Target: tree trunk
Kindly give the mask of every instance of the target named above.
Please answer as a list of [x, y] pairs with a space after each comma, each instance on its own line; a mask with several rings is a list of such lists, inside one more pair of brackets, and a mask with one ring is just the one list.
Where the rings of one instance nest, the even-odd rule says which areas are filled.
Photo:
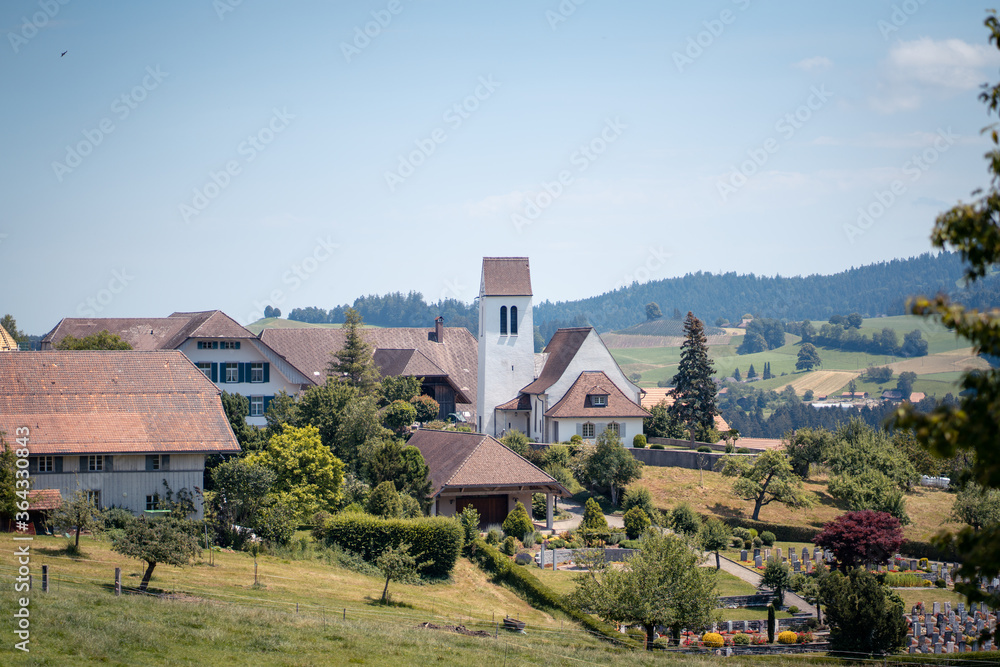
[[762, 497], [759, 497], [755, 502], [755, 506], [754, 511], [752, 516], [752, 520], [757, 521], [759, 516], [760, 511], [762, 506]]
[[715, 556], [716, 560], [717, 570], [720, 570], [721, 568], [720, 555], [718, 551], [715, 551]]
[[816, 602], [817, 616], [817, 623], [822, 626], [822, 617], [821, 606], [819, 601], [817, 598]]
[[387, 603], [387, 594], [388, 586], [390, 581], [390, 577], [387, 576], [385, 585], [382, 596], [382, 601], [383, 603]]
[[655, 639], [654, 635], [655, 633], [654, 624], [645, 624], [646, 636], [646, 651], [653, 651], [653, 644]]
[[156, 561], [147, 563], [147, 568], [145, 572], [139, 588], [140, 592], [146, 592], [146, 591], [154, 569], [156, 565]]
[[81, 529], [80, 528], [79, 521], [77, 527], [76, 525], [75, 540], [75, 546], [78, 550]]

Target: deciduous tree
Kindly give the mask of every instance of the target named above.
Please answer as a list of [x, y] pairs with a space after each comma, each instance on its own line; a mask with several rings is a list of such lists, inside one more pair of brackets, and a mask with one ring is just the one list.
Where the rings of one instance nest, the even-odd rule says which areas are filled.
[[113, 538], [112, 549], [125, 556], [145, 561], [147, 566], [140, 584], [139, 590], [145, 592], [157, 563], [162, 563], [180, 567], [189, 563], [198, 551], [198, 544], [195, 536], [197, 532], [196, 523], [169, 515], [161, 518], [138, 517], [129, 522], [123, 532]]
[[618, 434], [609, 428], [598, 436], [596, 447], [587, 459], [586, 476], [590, 483], [596, 487], [607, 490], [612, 503], [617, 506], [619, 491], [633, 481], [641, 477], [641, 463], [635, 459], [629, 451], [625, 449]]
[[721, 569], [721, 563], [719, 551], [726, 548], [730, 541], [732, 534], [728, 526], [718, 519], [713, 516], [702, 525], [700, 533], [701, 544], [702, 548], [715, 554], [717, 570]]
[[885, 512], [876, 512], [869, 509], [847, 513], [826, 524], [821, 532], [812, 539], [815, 544], [833, 553], [841, 570], [847, 572], [850, 568], [868, 563], [877, 564], [884, 564], [898, 551], [903, 541], [903, 535], [899, 520]]
[[752, 520], [758, 520], [761, 508], [773, 502], [778, 502], [794, 508], [810, 506], [811, 501], [802, 488], [802, 481], [794, 472], [789, 461], [783, 453], [773, 450], [768, 450], [752, 458], [740, 456], [727, 456], [723, 458], [722, 475], [734, 478], [733, 491], [737, 497], [754, 502]]
[[73, 350], [77, 351], [90, 350], [132, 350], [132, 345], [122, 339], [118, 334], [114, 334], [105, 329], [99, 332], [91, 334], [78, 339], [70, 335], [66, 336], [55, 346], [57, 350]]
[[680, 537], [649, 530], [642, 539], [641, 549], [620, 568], [605, 566], [603, 555], [576, 578], [577, 587], [570, 597], [571, 602], [609, 622], [641, 625], [646, 629], [648, 649], [652, 650], [655, 626], [661, 625], [670, 628], [677, 639], [682, 628], [697, 630], [710, 625], [716, 598], [715, 572], [699, 566], [702, 555]]
[[985, 488], [974, 482], [970, 482], [956, 495], [952, 510], [952, 517], [968, 525], [975, 531], [988, 527], [1000, 525], [1000, 489], [992, 488]]
[[663, 317], [661, 310], [659, 306], [656, 302], [651, 302], [645, 305], [645, 312], [647, 321], [650, 321], [660, 319]]
[[803, 343], [800, 348], [797, 357], [796, 366], [796, 370], [804, 370], [808, 371], [813, 369], [813, 367], [821, 366], [822, 362], [814, 345], [810, 343]]
[[791, 587], [791, 571], [788, 565], [775, 557], [767, 559], [761, 581], [762, 584], [770, 588], [774, 591], [778, 607], [784, 605], [784, 592]]
[[409, 553], [411, 545], [404, 543], [396, 547], [388, 546], [376, 559], [376, 565], [385, 577], [385, 584], [381, 599], [382, 603], [388, 603], [388, 587], [390, 581], [405, 582], [416, 580], [418, 569], [431, 565], [433, 561], [418, 562], [416, 557]]
[[99, 511], [93, 500], [82, 490], [77, 490], [69, 500], [63, 502], [51, 515], [51, 522], [56, 526], [74, 529], [75, 533], [74, 549], [78, 549], [81, 531], [92, 530], [98, 526], [99, 518]]

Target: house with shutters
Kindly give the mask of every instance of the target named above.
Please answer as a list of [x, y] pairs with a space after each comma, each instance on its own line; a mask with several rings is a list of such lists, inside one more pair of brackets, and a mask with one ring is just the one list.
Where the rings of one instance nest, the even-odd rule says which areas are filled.
[[626, 445], [630, 445], [634, 436], [643, 433], [643, 418], [650, 415], [641, 405], [643, 390], [629, 380], [592, 327], [563, 328], [556, 331], [542, 353], [534, 353], [531, 279], [528, 257], [488, 257], [483, 260], [479, 304], [477, 431], [497, 437], [514, 428], [524, 433], [534, 442], [561, 442], [577, 435], [592, 441], [606, 429], [616, 431]]
[[249, 403], [247, 424], [260, 427], [266, 426], [265, 412], [270, 400], [281, 390], [293, 396], [314, 383], [253, 334], [220, 310], [197, 312], [176, 312], [165, 318], [64, 318], [42, 339], [41, 350], [53, 350], [66, 335], [81, 338], [105, 330], [118, 335], [137, 351], [160, 350], [179, 350], [193, 362], [199, 370], [220, 389], [245, 396]]
[[[458, 412], [466, 421], [474, 422], [476, 391], [477, 341], [465, 327], [445, 327], [443, 317], [437, 317], [433, 327], [400, 327], [363, 329], [363, 336], [373, 348], [373, 361], [383, 376], [408, 376], [422, 379], [422, 393], [431, 397], [439, 404], [439, 420]], [[267, 348], [277, 353], [313, 384], [324, 384], [327, 378], [327, 368], [333, 355], [344, 346], [345, 330], [329, 328], [269, 328], [261, 331], [260, 340]]]
[[168, 486], [175, 494], [187, 489], [196, 504], [195, 519], [204, 516], [199, 492], [204, 483], [205, 458], [212, 454], [234, 454], [240, 451], [222, 406], [220, 390], [180, 350], [145, 350], [137, 351], [68, 351], [24, 352], [0, 355], [0, 429], [8, 440], [29, 448], [28, 469], [35, 491], [54, 490], [65, 500], [81, 489], [101, 507], [122, 506], [136, 513], [156, 509]]

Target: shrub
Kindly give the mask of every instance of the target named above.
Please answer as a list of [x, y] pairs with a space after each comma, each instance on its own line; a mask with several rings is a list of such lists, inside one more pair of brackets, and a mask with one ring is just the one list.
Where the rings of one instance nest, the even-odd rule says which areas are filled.
[[501, 529], [495, 525], [490, 527], [487, 531], [486, 538], [486, 542], [491, 545], [497, 545], [500, 541], [502, 534]]
[[388, 518], [399, 517], [402, 512], [402, 504], [398, 493], [392, 481], [385, 481], [377, 486], [372, 492], [369, 498], [367, 510], [370, 514], [384, 518]]
[[720, 634], [712, 632], [703, 634], [702, 641], [707, 647], [714, 648], [720, 648], [725, 645], [723, 638]]
[[932, 587], [933, 585], [931, 581], [927, 580], [923, 580], [922, 585], [924, 587]]
[[750, 528], [749, 530], [751, 540], [752, 539], [757, 538], [759, 534], [756, 528]]
[[356, 502], [352, 502], [340, 510], [340, 513], [360, 513], [364, 514], [367, 513], [365, 508], [360, 504]]
[[738, 537], [745, 541], [752, 539], [749, 529], [741, 526], [738, 526], [732, 529], [732, 533], [734, 537]]
[[937, 578], [934, 583], [936, 587], [941, 588], [946, 588], [946, 583], [945, 579]]
[[796, 633], [798, 643], [810, 643], [814, 641], [814, 636], [811, 632], [807, 631], [805, 632]]
[[735, 445], [731, 442], [727, 442], [725, 446], [725, 453], [727, 454], [731, 454], [735, 453]]
[[755, 548], [760, 548], [763, 546], [763, 542], [762, 538], [758, 537], [754, 537], [752, 540], [752, 546]]
[[512, 556], [516, 553], [517, 549], [517, 542], [514, 537], [509, 535], [505, 538], [500, 547], [500, 551], [508, 556]]
[[699, 532], [701, 524], [701, 520], [698, 514], [686, 503], [681, 503], [675, 507], [671, 513], [671, 525], [676, 532], [692, 535]]
[[609, 531], [609, 528], [600, 506], [593, 497], [589, 497], [586, 502], [582, 522], [580, 528], [601, 531]]
[[545, 520], [547, 511], [545, 494], [539, 493], [532, 494], [532, 515], [535, 520]]
[[534, 531], [534, 526], [522, 502], [518, 501], [514, 509], [509, 513], [502, 526], [505, 535], [521, 538], [526, 534]]
[[741, 632], [737, 632], [732, 639], [734, 645], [741, 646], [748, 645], [751, 643], [751, 639], [749, 635]]
[[411, 544], [411, 553], [420, 562], [432, 561], [421, 568], [421, 574], [434, 577], [448, 576], [459, 556], [463, 540], [463, 530], [458, 521], [443, 517], [425, 517], [414, 519], [383, 519], [369, 515], [353, 513], [342, 513], [327, 521], [324, 527], [324, 541], [330, 545], [338, 545], [344, 549], [357, 553], [368, 562], [372, 562], [389, 547], [397, 548], [402, 544]]
[[643, 434], [636, 434], [633, 439], [632, 444], [633, 448], [645, 448], [647, 444], [647, 437]]
[[650, 527], [651, 522], [647, 514], [641, 507], [635, 506], [628, 510], [623, 516], [624, 525], [628, 538], [633, 540], [638, 538]]
[[323, 529], [324, 525], [333, 515], [324, 510], [322, 510], [315, 513], [312, 517], [312, 526], [311, 533], [314, 539], [321, 542], [323, 535]]
[[464, 508], [458, 517], [463, 530], [463, 542], [465, 546], [470, 545], [475, 538], [478, 537], [480, 516], [477, 510], [470, 505]]
[[760, 534], [760, 538], [764, 546], [770, 547], [774, 545], [776, 538], [773, 532], [769, 531], [765, 531]]
[[529, 547], [535, 544], [540, 542], [541, 535], [534, 530], [530, 532], [525, 534], [521, 540], [522, 544], [526, 547]]
[[698, 447], [696, 451], [700, 453], [709, 453], [713, 451], [714, 450], [710, 447], [706, 445], [703, 445]]
[[134, 517], [132, 512], [122, 507], [114, 506], [110, 506], [100, 511], [101, 528], [104, 530], [123, 530], [128, 527]]
[[798, 638], [795, 632], [787, 630], [779, 633], [777, 639], [779, 643], [784, 644], [793, 644], [797, 642]]
[[797, 606], [793, 605], [788, 608], [788, 612], [794, 615], [795, 614], [799, 613], [799, 609]]
[[750, 454], [750, 449], [746, 447], [738, 447], [736, 451], [737, 454]]
[[646, 514], [651, 521], [655, 521], [655, 516], [656, 512], [653, 503], [651, 493], [647, 487], [643, 486], [631, 486], [626, 491], [622, 500], [622, 510], [625, 512], [635, 507], [641, 508]]
[[569, 443], [574, 444], [582, 444], [583, 440], [582, 438], [583, 437], [578, 434], [574, 434], [570, 439]]
[[929, 563], [927, 558], [920, 558], [919, 561], [919, 568], [925, 570], [929, 569]]
[[522, 551], [517, 553], [514, 560], [515, 564], [524, 566], [533, 563], [533, 557], [526, 551]]
[[744, 542], [743, 538], [736, 536], [732, 536], [732, 546], [735, 548], [741, 548], [744, 546]]
[[640, 540], [624, 540], [617, 545], [624, 549], [636, 549], [640, 548]]
[[883, 582], [888, 586], [893, 588], [900, 587], [919, 587], [923, 586], [926, 579], [915, 574], [887, 573]]

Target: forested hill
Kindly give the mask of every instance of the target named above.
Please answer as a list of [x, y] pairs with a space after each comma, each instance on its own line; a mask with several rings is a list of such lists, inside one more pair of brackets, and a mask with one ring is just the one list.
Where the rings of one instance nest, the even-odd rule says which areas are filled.
[[[667, 317], [676, 310], [683, 314], [690, 310], [709, 325], [722, 318], [736, 323], [745, 313], [779, 319], [825, 321], [832, 315], [856, 312], [866, 316], [903, 314], [907, 297], [918, 294], [959, 293], [962, 276], [962, 263], [957, 253], [926, 254], [917, 257], [869, 265], [826, 276], [791, 277], [699, 273], [631, 286], [579, 301], [556, 302], [544, 301], [534, 306], [534, 321], [546, 341], [558, 327], [592, 325], [600, 332], [620, 330], [646, 320], [646, 304], [656, 302]], [[409, 326], [432, 327], [435, 317], [443, 315], [447, 326], [464, 326], [475, 333], [478, 318], [475, 305], [451, 299], [428, 304], [420, 293], [396, 294], [360, 296], [353, 304], [368, 324], [391, 327]], [[957, 295], [973, 306], [1000, 305], [1000, 277], [993, 275], [971, 293]], [[343, 322], [346, 304], [326, 310], [315, 307], [292, 309], [287, 319], [309, 322]]]

